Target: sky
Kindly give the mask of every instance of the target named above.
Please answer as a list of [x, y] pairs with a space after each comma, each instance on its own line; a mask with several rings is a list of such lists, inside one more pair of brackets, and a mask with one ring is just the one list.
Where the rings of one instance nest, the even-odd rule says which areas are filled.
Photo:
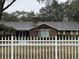
[[[5, 11], [9, 13], [11, 13], [17, 11], [29, 11], [27, 12], [34, 11], [35, 13], [39, 13], [39, 9], [40, 9], [46, 5], [44, 3], [40, 3], [35, 0], [16, 0], [16, 2], [6, 10]], [[61, 2], [65, 2], [67, 0], [58, 0]]]

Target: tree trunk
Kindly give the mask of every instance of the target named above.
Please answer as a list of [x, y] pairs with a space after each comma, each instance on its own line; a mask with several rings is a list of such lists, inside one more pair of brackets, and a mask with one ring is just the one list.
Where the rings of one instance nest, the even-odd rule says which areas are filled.
[[4, 5], [6, 0], [0, 0], [0, 19], [1, 21], [1, 17], [4, 10], [5, 10], [13, 4], [16, 0], [11, 0], [13, 1], [4, 8]]
[[1, 0], [0, 3], [0, 20], [1, 22], [1, 18], [3, 10], [3, 5]]

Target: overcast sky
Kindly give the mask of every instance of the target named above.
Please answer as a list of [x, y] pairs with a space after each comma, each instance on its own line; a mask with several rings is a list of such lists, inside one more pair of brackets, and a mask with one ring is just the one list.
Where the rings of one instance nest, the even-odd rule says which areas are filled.
[[[42, 9], [40, 8], [45, 6], [45, 4], [43, 3], [39, 4], [41, 3], [39, 3], [35, 0], [16, 0], [16, 2], [6, 10], [7, 12], [11, 13], [15, 11], [29, 11], [27, 12], [32, 11], [33, 11], [38, 13], [39, 11], [39, 9]], [[60, 0], [58, 1], [64, 2], [67, 0]]]

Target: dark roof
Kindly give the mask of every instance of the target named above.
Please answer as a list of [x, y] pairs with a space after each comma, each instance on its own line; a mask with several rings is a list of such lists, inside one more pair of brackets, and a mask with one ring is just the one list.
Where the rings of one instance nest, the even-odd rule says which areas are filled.
[[12, 27], [17, 30], [29, 30], [33, 28], [41, 25], [44, 24], [48, 25], [56, 29], [61, 30], [79, 30], [79, 23], [75, 22], [39, 22], [35, 25], [37, 26], [34, 26], [34, 23], [30, 22], [0, 22], [0, 24], [3, 24], [7, 26]]

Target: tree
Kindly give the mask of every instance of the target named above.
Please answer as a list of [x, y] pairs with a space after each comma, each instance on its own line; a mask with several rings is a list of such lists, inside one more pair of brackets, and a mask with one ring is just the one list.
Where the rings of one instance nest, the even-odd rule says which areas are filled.
[[2, 17], [0, 21], [4, 21], [8, 22], [12, 21], [10, 22], [21, 22], [32, 21], [34, 15], [35, 17], [36, 15], [33, 11], [29, 12], [21, 11], [16, 11], [12, 13], [3, 12], [3, 13]]
[[[79, 21], [79, 0], [74, 0], [72, 1], [68, 0], [64, 3], [60, 3], [60, 5], [57, 0], [38, 0], [40, 1], [44, 1], [45, 2], [49, 1], [47, 5], [46, 3], [46, 6], [41, 9], [40, 12], [41, 14], [40, 15], [42, 19], [40, 20], [44, 19], [43, 20], [45, 19], [46, 21], [50, 19], [50, 20], [57, 21], [65, 21], [63, 20], [68, 21]], [[50, 2], [51, 1], [53, 2]]]
[[79, 9], [79, 0], [72, 0], [72, 7], [76, 8], [74, 9]]
[[19, 21], [18, 17], [12, 13], [3, 12], [3, 13], [2, 17], [0, 21], [4, 21], [8, 22], [12, 21], [10, 22], [14, 22], [17, 21], [15, 22]]
[[76, 21], [79, 22], [79, 0], [72, 0], [71, 4], [69, 1], [70, 5], [70, 7], [71, 7], [69, 11], [71, 13], [69, 15], [72, 21]]
[[[0, 0], [0, 20], [3, 12], [4, 11], [13, 4], [16, 0]], [[6, 3], [9, 2], [8, 4]], [[7, 4], [6, 6], [4, 5]]]
[[23, 11], [19, 12], [21, 11], [17, 11], [11, 14], [14, 14], [19, 20], [20, 21], [32, 21], [32, 17], [36, 15], [35, 14], [34, 11], [28, 12]]
[[52, 21], [50, 20], [55, 21], [63, 21], [64, 18], [67, 18], [68, 13], [69, 14], [68, 10], [69, 12], [69, 6], [67, 2], [65, 3], [58, 3], [58, 1], [57, 0], [54, 0], [51, 2], [52, 3], [47, 5], [41, 9], [40, 10], [41, 15], [40, 13], [40, 15], [43, 20], [45, 19], [47, 21]]

